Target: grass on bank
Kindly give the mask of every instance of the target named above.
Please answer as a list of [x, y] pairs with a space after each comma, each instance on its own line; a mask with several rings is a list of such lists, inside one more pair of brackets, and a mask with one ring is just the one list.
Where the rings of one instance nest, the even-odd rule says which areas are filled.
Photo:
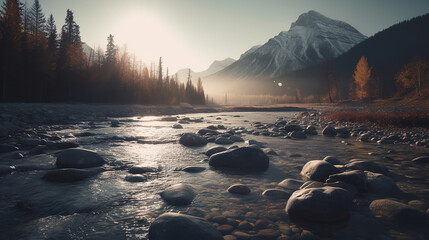
[[326, 117], [331, 120], [343, 122], [368, 123], [373, 123], [381, 126], [394, 127], [405, 128], [420, 127], [425, 128], [429, 128], [429, 112], [404, 112], [400, 113], [392, 112], [362, 112], [344, 111], [340, 111], [327, 115]]

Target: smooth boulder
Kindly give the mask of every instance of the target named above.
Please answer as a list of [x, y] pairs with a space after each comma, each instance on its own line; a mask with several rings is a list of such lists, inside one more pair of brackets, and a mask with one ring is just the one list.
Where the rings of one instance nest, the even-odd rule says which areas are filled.
[[285, 179], [278, 184], [279, 187], [290, 190], [295, 190], [293, 191], [300, 189], [300, 188], [304, 183], [304, 182], [299, 180], [287, 178], [288, 179]]
[[60, 169], [49, 171], [42, 177], [42, 179], [47, 181], [54, 182], [74, 182], [83, 180], [94, 176], [105, 170], [101, 168], [83, 169], [77, 169], [69, 168], [67, 169]]
[[352, 170], [354, 171], [349, 171], [341, 173], [330, 175], [328, 179], [325, 181], [328, 183], [339, 182], [343, 182], [349, 184], [354, 185], [359, 192], [363, 192], [367, 191], [367, 178], [364, 172], [359, 170]]
[[329, 163], [322, 160], [314, 160], [307, 162], [304, 166], [301, 172], [301, 175], [308, 179], [318, 181], [324, 182], [330, 175], [339, 173], [340, 172], [336, 167]]
[[369, 191], [380, 194], [380, 193], [384, 194], [395, 193], [399, 191], [398, 187], [392, 178], [389, 177], [382, 174], [365, 171], [368, 183]]
[[196, 134], [190, 133], [185, 133], [180, 137], [179, 142], [181, 144], [188, 147], [194, 147], [203, 146], [207, 144], [207, 140], [200, 136]]
[[322, 133], [324, 136], [328, 136], [332, 137], [336, 136], [337, 133], [335, 128], [331, 126], [328, 126], [324, 128], [322, 132]]
[[207, 150], [205, 154], [210, 157], [212, 155], [217, 153], [222, 152], [227, 150], [227, 148], [220, 146], [215, 146]]
[[82, 149], [68, 149], [59, 153], [56, 160], [56, 164], [58, 168], [89, 168], [101, 166], [106, 163], [104, 159], [100, 155], [95, 152]]
[[165, 213], [160, 216], [150, 225], [148, 237], [149, 237], [149, 240], [213, 240], [223, 240], [223, 237], [221, 233], [205, 219], [193, 216], [183, 214], [175, 213]]
[[376, 215], [398, 223], [414, 225], [422, 225], [426, 224], [429, 219], [426, 213], [416, 208], [410, 206], [403, 203], [388, 199], [379, 199], [371, 202], [369, 207], [372, 212]]
[[334, 187], [323, 187], [321, 188], [314, 188], [302, 189], [294, 192], [288, 200], [285, 210], [288, 215], [292, 218], [305, 221], [327, 223], [340, 221], [346, 219], [349, 215], [349, 209], [352, 202], [352, 198], [349, 192], [343, 189]]
[[269, 165], [269, 159], [267, 155], [261, 150], [256, 148], [246, 147], [242, 147], [234, 149], [222, 152], [212, 155], [209, 159], [209, 165], [216, 168], [232, 169], [241, 170], [255, 170], [262, 171], [267, 169]]
[[169, 204], [178, 206], [191, 204], [191, 203], [196, 196], [196, 194], [193, 187], [189, 185], [185, 184], [176, 184], [172, 186], [171, 186], [164, 190], [161, 194], [162, 199]]
[[261, 194], [264, 196], [265, 196], [269, 198], [276, 199], [287, 199], [291, 196], [290, 192], [280, 189], [267, 189]]
[[376, 163], [371, 161], [355, 160], [351, 160], [351, 162], [345, 165], [346, 168], [354, 170], [358, 170], [367, 171], [384, 174], [388, 172], [386, 168], [381, 166]]

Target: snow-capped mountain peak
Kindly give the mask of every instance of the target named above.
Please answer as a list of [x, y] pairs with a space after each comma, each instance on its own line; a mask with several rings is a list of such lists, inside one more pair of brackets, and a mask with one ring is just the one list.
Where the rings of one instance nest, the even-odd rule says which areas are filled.
[[347, 51], [359, 42], [363, 41], [366, 37], [350, 25], [342, 21], [331, 19], [313, 10], [299, 16], [297, 20], [293, 23], [288, 31], [282, 31], [276, 36], [268, 40], [263, 46], [253, 47], [241, 55], [240, 59], [215, 75], [232, 75], [236, 78], [260, 77], [261, 76], [275, 77], [285, 73], [305, 68], [336, 57]]

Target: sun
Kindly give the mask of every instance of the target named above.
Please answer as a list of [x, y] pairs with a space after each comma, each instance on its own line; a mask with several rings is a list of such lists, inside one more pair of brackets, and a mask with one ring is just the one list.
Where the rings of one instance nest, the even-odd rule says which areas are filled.
[[279, 87], [282, 87], [283, 85], [280, 81], [278, 84]]
[[149, 11], [139, 10], [128, 11], [115, 21], [112, 34], [114, 35], [116, 44], [120, 47], [126, 46], [128, 52], [134, 54], [138, 60], [140, 59], [149, 65], [153, 61], [157, 62], [159, 57], [163, 57], [164, 66], [173, 65], [186, 61], [186, 56], [188, 56], [183, 48], [179, 47], [184, 44], [180, 36], [174, 26], [161, 16]]

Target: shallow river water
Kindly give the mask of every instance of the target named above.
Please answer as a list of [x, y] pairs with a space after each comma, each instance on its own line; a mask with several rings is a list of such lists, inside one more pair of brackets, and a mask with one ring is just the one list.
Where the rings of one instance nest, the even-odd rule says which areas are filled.
[[[108, 161], [105, 172], [89, 179], [73, 183], [51, 183], [40, 179], [47, 170], [19, 171], [0, 177], [0, 239], [146, 239], [150, 223], [163, 212], [180, 212], [204, 217], [222, 215], [239, 220], [271, 219], [279, 230], [292, 229], [291, 233], [309, 229], [325, 239], [429, 239], [428, 227], [402, 227], [373, 216], [368, 209], [369, 202], [381, 196], [368, 194], [361, 197], [361, 206], [353, 210], [350, 218], [347, 222], [335, 225], [303, 225], [290, 221], [284, 211], [286, 201], [270, 200], [260, 194], [266, 189], [276, 187], [277, 183], [286, 178], [301, 179], [300, 172], [303, 165], [310, 160], [321, 159], [328, 155], [336, 156], [345, 163], [352, 159], [358, 158], [375, 161], [389, 169], [391, 175], [403, 193], [391, 197], [404, 202], [417, 199], [429, 203], [429, 172], [427, 168], [413, 165], [409, 160], [427, 153], [427, 148], [413, 147], [406, 145], [383, 145], [359, 142], [354, 139], [329, 138], [319, 134], [303, 140], [294, 140], [277, 137], [242, 135], [245, 140], [253, 139], [265, 143], [270, 148], [277, 152], [277, 156], [270, 155], [270, 166], [267, 171], [260, 173], [228, 172], [210, 169], [204, 152], [216, 144], [210, 143], [204, 147], [188, 148], [177, 143], [181, 133], [194, 132], [209, 125], [223, 124], [227, 128], [244, 127], [251, 130], [253, 122], [273, 123], [279, 118], [292, 119], [295, 113], [268, 112], [242, 113], [187, 114], [191, 119], [204, 118], [198, 123], [182, 124], [183, 129], [172, 129], [173, 122], [160, 121], [160, 117], [119, 118], [119, 127], [110, 127], [110, 120], [89, 125], [88, 121], [77, 124], [45, 127], [46, 133], [66, 137], [66, 141], [77, 141], [81, 148], [96, 151]], [[163, 189], [177, 183], [185, 183], [193, 185], [198, 193], [191, 205], [183, 207], [169, 206], [158, 195]], [[55, 151], [43, 155], [30, 156], [17, 160], [0, 159], [1, 165], [12, 165], [28, 163], [55, 165]], [[157, 167], [159, 172], [147, 174], [148, 182], [128, 182], [124, 180], [130, 167], [137, 165]], [[234, 183], [242, 183], [250, 187], [251, 194], [239, 197], [229, 193], [225, 190]], [[186, 166], [200, 166], [208, 168], [201, 173], [189, 173], [176, 170]], [[92, 132], [95, 136], [77, 137], [83, 132]], [[23, 203], [24, 207], [15, 207], [18, 202]], [[234, 143], [239, 146], [249, 145], [245, 143]]]

